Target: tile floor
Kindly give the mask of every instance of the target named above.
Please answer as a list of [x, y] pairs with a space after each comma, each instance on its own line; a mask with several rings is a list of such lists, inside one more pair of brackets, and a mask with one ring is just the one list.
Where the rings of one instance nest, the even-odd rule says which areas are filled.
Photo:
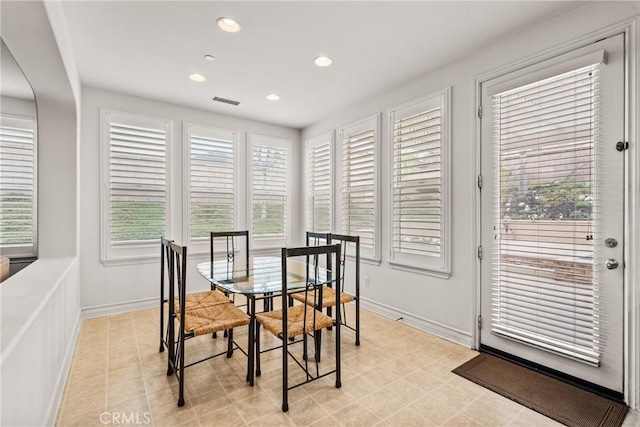
[[[177, 407], [177, 381], [175, 376], [166, 377], [166, 353], [159, 353], [159, 318], [157, 309], [84, 320], [57, 420], [57, 426], [148, 425], [165, 426], [349, 426], [550, 426], [558, 423], [451, 373], [451, 369], [475, 356], [476, 352], [363, 310], [361, 347], [354, 347], [352, 331], [342, 329], [342, 389], [334, 389], [334, 375], [302, 386], [290, 392], [290, 410], [287, 414], [281, 412], [280, 350], [263, 354], [262, 373], [253, 389], [245, 383], [246, 357], [237, 351], [231, 359], [218, 357], [185, 370], [186, 404], [181, 409]], [[204, 336], [187, 341], [187, 362], [224, 347], [224, 339]], [[332, 369], [331, 350], [335, 344], [333, 332], [324, 332], [322, 369]], [[632, 412], [627, 417], [624, 426], [640, 426], [640, 413]], [[236, 329], [236, 337], [241, 346], [246, 343], [246, 330]], [[263, 348], [275, 342], [268, 334], [263, 334]], [[300, 374], [291, 367], [291, 380], [298, 380]]]

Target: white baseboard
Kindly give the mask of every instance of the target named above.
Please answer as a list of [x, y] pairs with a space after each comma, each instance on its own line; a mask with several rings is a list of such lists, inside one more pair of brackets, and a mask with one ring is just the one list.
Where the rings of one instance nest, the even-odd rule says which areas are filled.
[[140, 300], [121, 303], [116, 303], [82, 308], [81, 313], [82, 319], [100, 317], [131, 312], [153, 308], [159, 308], [159, 298], [148, 298]]
[[68, 378], [71, 365], [82, 322], [81, 312], [78, 313], [71, 337], [66, 350], [62, 365], [55, 383], [54, 392], [48, 406], [45, 419], [46, 420], [45, 425], [54, 427], [63, 396], [64, 389]]
[[463, 346], [469, 348], [473, 347], [472, 337], [471, 333], [454, 328], [407, 312], [375, 301], [360, 297], [361, 307], [387, 318], [394, 320], [401, 318], [400, 322], [407, 325]]

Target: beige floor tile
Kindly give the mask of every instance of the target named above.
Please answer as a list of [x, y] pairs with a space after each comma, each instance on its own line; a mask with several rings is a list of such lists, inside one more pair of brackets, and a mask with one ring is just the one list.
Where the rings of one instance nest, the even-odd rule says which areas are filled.
[[235, 406], [244, 420], [248, 423], [255, 421], [263, 415], [279, 411], [281, 412], [281, 407], [265, 393], [263, 391], [262, 393], [258, 393], [246, 399], [238, 401], [234, 401]]
[[251, 422], [249, 422], [246, 424], [250, 426], [261, 427], [291, 427], [296, 426], [279, 407], [277, 411], [264, 415], [257, 419]]
[[106, 407], [106, 389], [105, 389], [91, 393], [81, 393], [70, 395], [72, 394], [67, 393], [63, 402], [62, 403], [60, 417], [62, 419], [74, 417], [88, 411], [104, 410]]
[[107, 390], [107, 397], [108, 401], [116, 401], [133, 398], [142, 395], [146, 395], [146, 389], [145, 384], [142, 378], [139, 378], [132, 381], [113, 384], [109, 383]]
[[[470, 419], [460, 414], [456, 414], [451, 418], [441, 425], [448, 427], [480, 427], [481, 425]], [[489, 427], [499, 427], [497, 426], [486, 426]]]
[[384, 390], [393, 396], [408, 404], [423, 397], [426, 393], [426, 392], [413, 385], [404, 379], [400, 378], [384, 387], [383, 390]]
[[428, 392], [438, 387], [444, 383], [443, 381], [421, 370], [417, 370], [405, 376], [404, 379], [408, 382], [419, 388], [425, 392]]
[[359, 376], [348, 378], [341, 381], [342, 385], [341, 390], [351, 395], [353, 398], [358, 399], [371, 393], [379, 389], [376, 385], [360, 374]]
[[[110, 386], [125, 383], [131, 382], [131, 381], [143, 379], [143, 371], [136, 366], [128, 366], [119, 370], [109, 371], [106, 376], [108, 382]], [[166, 367], [164, 364], [162, 367], [163, 369], [158, 375], [166, 375]]]
[[104, 409], [99, 409], [97, 410], [91, 410], [77, 415], [72, 417], [68, 418], [61, 419], [56, 422], [56, 426], [61, 427], [102, 427], [105, 425], [99, 416], [105, 412]]
[[[475, 356], [476, 352], [362, 309], [361, 347], [353, 346], [353, 333], [342, 329], [342, 387], [336, 390], [334, 374], [301, 386], [289, 392], [289, 412], [281, 412], [281, 352], [275, 351], [262, 354], [262, 376], [256, 379], [255, 388], [245, 383], [247, 358], [237, 351], [231, 359], [219, 357], [191, 367], [185, 371], [185, 407], [177, 408], [178, 383], [175, 375], [167, 376], [167, 351], [159, 353], [159, 310], [153, 309], [102, 318], [86, 319], [83, 323], [58, 417], [57, 425], [103, 425], [98, 418], [103, 411], [129, 417], [125, 421], [132, 422], [132, 415], [152, 417], [154, 425], [225, 426], [331, 426], [372, 425], [402, 427], [414, 425], [426, 426], [437, 425], [467, 426], [496, 424], [513, 426], [558, 425], [553, 421], [451, 373], [452, 369]], [[220, 334], [217, 340], [205, 335], [189, 340], [186, 345], [187, 362], [225, 349], [226, 342]], [[330, 369], [334, 364], [335, 331], [323, 333], [323, 358], [321, 369]], [[247, 344], [247, 329], [241, 328], [234, 332], [236, 340], [244, 348]], [[261, 334], [264, 348], [280, 345], [280, 341], [268, 334]], [[291, 362], [290, 381], [304, 379], [302, 371]], [[637, 413], [630, 413], [624, 427], [639, 425]], [[348, 315], [353, 318], [353, 307], [348, 306]]]
[[441, 425], [453, 416], [457, 411], [453, 408], [445, 404], [438, 400], [434, 399], [431, 395], [428, 395], [410, 404], [410, 408], [420, 415], [436, 425]]
[[227, 397], [223, 390], [219, 389], [220, 390], [213, 391], [194, 397], [189, 396], [189, 401], [196, 414], [199, 419], [206, 415], [233, 404], [231, 399]]
[[[151, 410], [157, 410], [168, 405], [173, 404], [177, 404], [179, 392], [177, 385], [174, 387], [165, 388], [147, 393], [147, 397]], [[191, 402], [191, 399], [188, 400]]]
[[325, 409], [318, 403], [310, 397], [308, 397], [295, 402], [290, 402], [289, 407], [289, 411], [287, 412], [289, 419], [299, 426], [307, 426], [312, 424], [320, 419], [330, 415], [326, 409]]
[[204, 415], [198, 418], [199, 424], [202, 427], [236, 427], [245, 426], [246, 424], [233, 404], [229, 406], [225, 407]]
[[521, 410], [521, 407], [514, 411], [501, 408], [503, 407], [489, 405], [479, 400], [476, 400], [464, 408], [460, 413], [471, 419], [479, 424], [486, 426], [505, 426], [518, 415]]
[[354, 403], [339, 410], [332, 414], [343, 426], [371, 426], [378, 423], [382, 420], [358, 402]]
[[149, 408], [148, 400], [146, 395], [143, 395], [135, 397], [118, 401], [107, 401], [107, 412], [113, 413], [130, 414], [138, 414], [141, 416], [147, 413], [151, 413], [150, 406]]
[[475, 400], [477, 397], [470, 394], [448, 383], [446, 383], [441, 386], [431, 391], [429, 394], [433, 398], [442, 402], [453, 408], [457, 411], [461, 410]]
[[405, 408], [404, 410], [397, 412], [384, 420], [389, 426], [417, 427], [424, 427], [433, 426], [437, 425], [430, 420], [426, 418], [409, 408]]
[[192, 423], [197, 425], [198, 421], [195, 412], [186, 398], [186, 404], [182, 407], [178, 407], [176, 402], [160, 408], [152, 410], [151, 412], [153, 419], [154, 426], [174, 426], [182, 424], [188, 424]]
[[629, 410], [624, 421], [622, 426], [625, 427], [640, 426], [640, 412], [632, 410]]
[[401, 400], [396, 398], [389, 393], [383, 390], [378, 390], [373, 393], [361, 398], [358, 402], [375, 415], [381, 419], [384, 419], [397, 412], [406, 406], [406, 403]]
[[[500, 395], [494, 392], [489, 390], [485, 390], [485, 392], [480, 396], [479, 400], [491, 406], [495, 406], [508, 411], [514, 412], [518, 412], [526, 407], [514, 401]], [[475, 386], [479, 387], [484, 390], [484, 389], [477, 385]]]
[[[522, 411], [511, 420], [508, 424], [509, 427], [559, 427], [563, 425], [539, 413], [534, 411], [527, 408], [523, 408]], [[638, 424], [632, 424], [633, 427], [638, 426]]]
[[341, 425], [336, 418], [330, 415], [325, 417], [318, 420], [312, 424], [311, 423], [311, 427], [342, 427]]

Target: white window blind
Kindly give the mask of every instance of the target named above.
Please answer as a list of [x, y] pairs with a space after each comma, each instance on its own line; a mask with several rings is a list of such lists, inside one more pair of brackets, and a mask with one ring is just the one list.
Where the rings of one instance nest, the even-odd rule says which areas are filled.
[[282, 139], [250, 134], [250, 158], [252, 222], [252, 232], [254, 241], [261, 240], [263, 244], [268, 245], [267, 241], [275, 245], [286, 244], [288, 231], [289, 187], [289, 142]]
[[344, 234], [360, 236], [360, 241], [363, 257], [379, 259], [377, 238], [378, 233], [377, 168], [376, 161], [377, 157], [376, 148], [378, 141], [378, 116], [344, 128], [340, 131], [341, 149], [341, 198], [341, 229]]
[[311, 139], [306, 142], [305, 153], [305, 178], [306, 200], [305, 206], [306, 226], [306, 231], [323, 232], [328, 232], [332, 231], [332, 224], [333, 194], [332, 196], [333, 184], [332, 174], [333, 132], [328, 133]]
[[170, 123], [162, 120], [106, 111], [103, 111], [105, 130], [104, 161], [103, 166], [106, 191], [104, 197], [106, 210], [103, 214], [104, 224], [104, 248], [103, 259], [142, 255], [149, 252], [137, 250], [133, 247], [154, 247], [160, 237], [167, 233], [168, 213], [168, 159], [167, 152]]
[[235, 175], [237, 135], [234, 131], [185, 125], [188, 145], [187, 164], [184, 168], [188, 178], [187, 206], [189, 210], [188, 215], [188, 235], [191, 240], [208, 240], [210, 231], [228, 231], [235, 230], [236, 179]]
[[494, 207], [494, 222], [498, 243], [492, 257], [492, 332], [542, 349], [593, 365], [599, 364], [599, 332], [598, 283], [594, 268], [594, 227], [597, 210], [596, 165], [598, 129], [598, 93], [599, 65], [591, 65], [493, 95], [493, 101], [496, 197]]
[[34, 119], [0, 116], [0, 249], [3, 256], [36, 256], [36, 193], [37, 187], [36, 172], [37, 168], [36, 155], [36, 123]]

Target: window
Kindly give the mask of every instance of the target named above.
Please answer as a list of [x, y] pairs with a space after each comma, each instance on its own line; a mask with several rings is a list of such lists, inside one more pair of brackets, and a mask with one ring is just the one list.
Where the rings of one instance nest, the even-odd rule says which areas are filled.
[[363, 259], [379, 261], [378, 189], [377, 147], [379, 143], [379, 115], [372, 117], [344, 127], [340, 131], [340, 149], [341, 153], [340, 172], [341, 185], [340, 190], [340, 227], [343, 234], [360, 236]]
[[322, 232], [332, 232], [333, 186], [332, 160], [333, 150], [333, 132], [329, 132], [307, 140], [305, 146], [305, 223], [307, 231]]
[[32, 118], [26, 118], [11, 116], [0, 116], [0, 250], [3, 256], [16, 257], [29, 257], [37, 255], [37, 220], [36, 209], [37, 179], [36, 120]]
[[184, 137], [186, 142], [184, 155], [185, 163], [184, 167], [186, 188], [185, 197], [185, 206], [188, 211], [185, 216], [186, 234], [191, 244], [208, 244], [210, 231], [230, 231], [236, 229], [236, 164], [237, 133], [233, 131], [185, 124]]
[[448, 251], [449, 243], [448, 192], [448, 148], [449, 142], [447, 118], [448, 114], [449, 91], [448, 89], [397, 107], [390, 111], [391, 169], [392, 198], [391, 217], [391, 263], [412, 268], [435, 271], [447, 275], [449, 271], [449, 260]]
[[158, 239], [167, 234], [168, 214], [168, 150], [171, 131], [171, 123], [163, 120], [114, 112], [103, 110], [102, 148], [103, 196], [102, 225], [103, 261], [156, 256]]
[[250, 199], [252, 213], [251, 228], [254, 247], [273, 247], [284, 246], [288, 244], [289, 214], [289, 164], [290, 142], [284, 139], [253, 134], [248, 134], [249, 149]]

